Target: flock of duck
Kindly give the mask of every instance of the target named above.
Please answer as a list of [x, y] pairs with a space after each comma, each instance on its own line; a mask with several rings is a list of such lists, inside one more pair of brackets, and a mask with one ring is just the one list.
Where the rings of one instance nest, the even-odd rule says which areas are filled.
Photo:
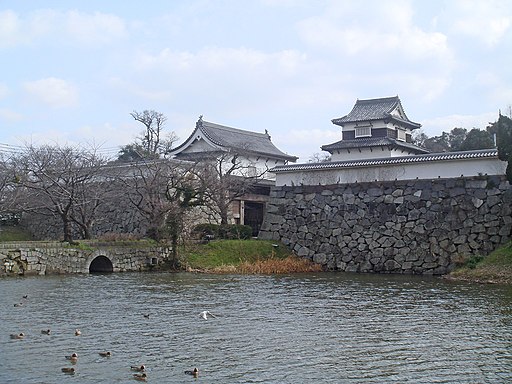
[[[148, 378], [145, 365], [133, 365], [129, 367], [131, 371], [138, 372], [132, 374], [133, 379], [140, 381], [146, 381]], [[207, 310], [199, 313], [199, 317], [205, 320], [217, 317]], [[78, 362], [78, 353], [73, 353], [64, 357], [74, 365]], [[72, 375], [76, 373], [75, 367], [64, 367], [60, 369], [65, 374], [70, 374]], [[199, 376], [199, 371], [197, 367], [192, 370], [188, 370], [184, 371], [185, 374], [190, 375], [196, 378]], [[10, 334], [10, 338], [14, 340], [19, 340], [24, 339], [25, 335], [23, 332], [15, 334]], [[111, 351], [101, 351], [97, 353], [102, 357], [108, 358], [112, 356]], [[41, 330], [41, 334], [50, 335], [52, 331], [49, 329]], [[75, 329], [74, 336], [80, 336], [82, 333], [80, 329]], [[13, 304], [16, 307], [23, 306], [23, 302]], [[143, 314], [144, 318], [149, 318], [151, 314]], [[27, 299], [29, 295], [24, 295], [23, 298]]]

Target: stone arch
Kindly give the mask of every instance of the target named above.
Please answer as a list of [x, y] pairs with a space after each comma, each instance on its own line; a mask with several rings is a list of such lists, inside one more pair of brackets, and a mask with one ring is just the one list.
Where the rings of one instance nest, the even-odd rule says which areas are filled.
[[102, 255], [95, 257], [91, 262], [89, 268], [89, 273], [112, 273], [113, 271], [113, 265], [110, 259], [103, 255]]

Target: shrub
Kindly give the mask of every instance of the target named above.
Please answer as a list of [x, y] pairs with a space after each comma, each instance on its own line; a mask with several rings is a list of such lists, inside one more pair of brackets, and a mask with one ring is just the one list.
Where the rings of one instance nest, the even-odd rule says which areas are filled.
[[247, 225], [228, 225], [206, 224], [199, 224], [194, 227], [193, 231], [199, 238], [203, 239], [207, 238], [230, 239], [247, 239], [251, 238], [252, 234], [252, 228]]
[[469, 268], [472, 269], [476, 268], [477, 264], [479, 264], [485, 258], [482, 256], [478, 256], [472, 255], [467, 261], [465, 265]]

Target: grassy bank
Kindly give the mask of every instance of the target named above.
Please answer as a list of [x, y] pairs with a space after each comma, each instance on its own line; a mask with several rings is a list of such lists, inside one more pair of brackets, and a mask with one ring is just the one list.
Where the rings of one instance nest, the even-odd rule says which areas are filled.
[[199, 244], [183, 247], [180, 251], [181, 264], [189, 271], [197, 271], [217, 273], [267, 274], [321, 271], [321, 267], [307, 260], [294, 256], [291, 251], [284, 246], [270, 241], [252, 240], [219, 240], [204, 244]]
[[33, 240], [30, 234], [26, 231], [16, 226], [0, 226], [0, 242], [9, 241], [29, 241]]
[[512, 241], [506, 245], [496, 250], [486, 257], [474, 257], [467, 259], [462, 266], [451, 273], [447, 278], [485, 283], [489, 283], [512, 284]]

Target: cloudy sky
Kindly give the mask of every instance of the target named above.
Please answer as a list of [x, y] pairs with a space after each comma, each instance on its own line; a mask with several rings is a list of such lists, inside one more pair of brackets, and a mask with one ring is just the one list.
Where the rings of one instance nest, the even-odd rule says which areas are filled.
[[144, 128], [129, 115], [131, 111], [155, 110], [167, 116], [166, 132], [174, 131], [182, 142], [190, 135], [200, 114], [207, 121], [258, 132], [269, 131], [273, 141], [280, 149], [305, 161], [323, 145], [341, 140], [341, 132], [330, 120], [350, 112], [356, 100], [399, 95], [408, 117], [421, 124], [424, 134], [435, 136], [456, 127], [484, 129], [488, 123], [497, 119], [499, 110], [508, 111], [512, 102], [512, 2], [508, 0], [428, 0], [377, 0], [259, 0], [107, 1], [101, 0], [73, 1], [0, 0], [0, 149], [47, 142], [63, 144], [100, 146], [105, 153], [115, 154], [120, 146], [133, 141]]

